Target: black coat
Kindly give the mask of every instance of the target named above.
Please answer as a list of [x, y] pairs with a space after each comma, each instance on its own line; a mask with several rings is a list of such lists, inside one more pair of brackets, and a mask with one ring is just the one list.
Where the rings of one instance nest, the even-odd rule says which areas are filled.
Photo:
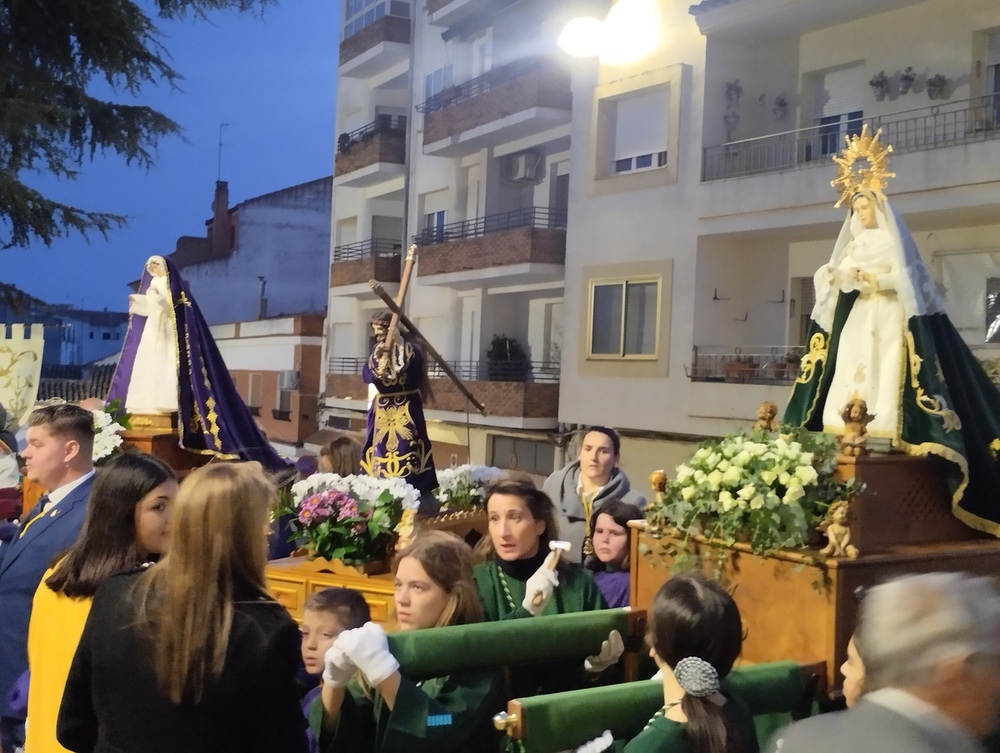
[[114, 577], [98, 590], [67, 680], [57, 723], [57, 739], [71, 751], [105, 753], [306, 753], [305, 719], [301, 711], [295, 678], [300, 652], [299, 628], [280, 604], [249, 587], [238, 594], [224, 668], [219, 682], [205, 691], [201, 703], [174, 705], [157, 689], [151, 641], [146, 630], [138, 625], [132, 592], [138, 574]]

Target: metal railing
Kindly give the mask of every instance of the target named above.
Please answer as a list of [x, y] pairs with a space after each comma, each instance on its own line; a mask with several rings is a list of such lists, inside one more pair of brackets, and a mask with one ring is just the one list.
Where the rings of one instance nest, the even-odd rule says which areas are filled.
[[356, 260], [365, 258], [401, 256], [402, 242], [390, 239], [371, 238], [367, 240], [335, 247], [332, 256], [334, 263]]
[[702, 182], [769, 173], [825, 164], [833, 159], [844, 145], [844, 135], [861, 132], [862, 124], [867, 123], [872, 134], [881, 127], [883, 143], [892, 145], [894, 154], [925, 150], [941, 147], [996, 139], [1000, 134], [1000, 94], [984, 96], [885, 115], [821, 125], [703, 148]]
[[693, 381], [763, 384], [791, 384], [797, 376], [801, 358], [805, 350], [804, 346], [738, 346], [718, 347], [694, 346], [692, 364], [684, 367], [688, 377]]
[[440, 110], [453, 104], [487, 92], [498, 85], [506, 83], [531, 73], [555, 66], [550, 63], [529, 58], [494, 68], [482, 75], [459, 84], [447, 87], [416, 106], [417, 111], [425, 115]]
[[463, 239], [483, 236], [488, 234], [527, 227], [538, 228], [565, 229], [568, 212], [564, 209], [537, 207], [529, 207], [425, 229], [413, 237], [413, 243], [420, 245], [428, 245]]
[[328, 373], [332, 374], [351, 375], [357, 375], [362, 374], [363, 367], [367, 361], [367, 357], [330, 357], [328, 363]]
[[[551, 383], [559, 381], [560, 371], [560, 362], [538, 361], [499, 361], [477, 360], [448, 361], [448, 364], [460, 379], [471, 381], [544, 382]], [[446, 379], [447, 375], [437, 363], [431, 362], [428, 371], [429, 377], [433, 379]]]
[[350, 151], [355, 145], [369, 140], [378, 135], [396, 135], [404, 137], [406, 133], [407, 117], [402, 115], [379, 114], [374, 121], [353, 131], [340, 134], [337, 143], [337, 154], [344, 154]]
[[[495, 381], [555, 383], [559, 381], [560, 365], [559, 361], [508, 361], [461, 360], [446, 362], [461, 379], [469, 381]], [[353, 375], [361, 374], [368, 357], [329, 357], [328, 374]], [[447, 379], [445, 372], [437, 363], [432, 361], [428, 367], [428, 376], [433, 379]]]

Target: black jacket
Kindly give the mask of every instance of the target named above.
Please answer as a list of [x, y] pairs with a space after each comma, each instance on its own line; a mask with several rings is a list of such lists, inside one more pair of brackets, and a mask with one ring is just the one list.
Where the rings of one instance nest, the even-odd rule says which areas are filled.
[[173, 705], [157, 688], [151, 642], [146, 630], [138, 625], [133, 591], [138, 573], [114, 577], [98, 590], [68, 677], [57, 722], [57, 739], [71, 751], [105, 753], [306, 753], [305, 720], [299, 704], [295, 678], [300, 652], [300, 637], [298, 627], [281, 605], [250, 586], [238, 594], [223, 673], [218, 683], [207, 689], [200, 704]]

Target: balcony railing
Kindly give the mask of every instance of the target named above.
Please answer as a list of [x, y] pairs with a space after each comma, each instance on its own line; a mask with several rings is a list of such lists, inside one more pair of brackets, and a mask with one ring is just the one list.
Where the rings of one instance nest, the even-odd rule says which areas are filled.
[[562, 229], [566, 227], [567, 213], [565, 209], [537, 207], [524, 208], [426, 229], [413, 237], [413, 243], [420, 245], [429, 245], [450, 241], [484, 236], [489, 234], [527, 227], [534, 228]]
[[335, 247], [333, 251], [333, 262], [336, 263], [367, 258], [401, 256], [402, 243], [391, 239], [382, 239], [374, 238], [367, 240]]
[[685, 367], [688, 377], [693, 381], [744, 383], [753, 384], [790, 384], [795, 380], [805, 348], [801, 346], [762, 346], [716, 347], [694, 346], [691, 367]]
[[[489, 361], [466, 360], [447, 362], [453, 371], [463, 380], [472, 381], [545, 382], [550, 383], [559, 382], [560, 366], [559, 361]], [[328, 373], [346, 375], [361, 374], [364, 366], [367, 361], [367, 357], [330, 357], [328, 367]], [[438, 364], [432, 361], [427, 369], [429, 377], [435, 379], [444, 379], [449, 378]]]
[[426, 115], [442, 109], [458, 102], [466, 100], [489, 91], [496, 86], [509, 82], [533, 72], [541, 70], [551, 65], [538, 60], [526, 59], [495, 68], [480, 76], [457, 85], [451, 86], [432, 96], [417, 106], [417, 111]]
[[367, 362], [367, 357], [330, 357], [328, 365], [328, 373], [334, 374], [349, 375], [362, 374], [363, 367]]
[[394, 135], [406, 138], [407, 116], [397, 115], [379, 114], [374, 121], [354, 131], [343, 133], [338, 137], [337, 148], [338, 154], [347, 154], [354, 146], [368, 141], [376, 136], [385, 135]]
[[[469, 381], [543, 382], [558, 382], [560, 374], [560, 362], [536, 361], [488, 361], [466, 360], [464, 361], [448, 361], [449, 365], [459, 378]], [[449, 378], [436, 362], [431, 362], [428, 369], [429, 378], [442, 379]]]
[[882, 129], [882, 142], [892, 145], [895, 154], [996, 139], [1000, 122], [1000, 93], [886, 115], [817, 126], [708, 147], [703, 150], [703, 181], [771, 173], [823, 164], [831, 160], [843, 148], [845, 134], [860, 133], [863, 123], [867, 123], [871, 132]]

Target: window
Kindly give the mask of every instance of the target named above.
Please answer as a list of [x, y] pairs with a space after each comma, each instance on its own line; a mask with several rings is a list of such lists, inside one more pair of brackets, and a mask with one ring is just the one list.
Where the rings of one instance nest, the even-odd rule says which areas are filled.
[[445, 209], [425, 214], [424, 225], [424, 232], [423, 243], [440, 243], [444, 241], [444, 229], [446, 214]]
[[990, 125], [996, 127], [1000, 122], [1000, 31], [991, 31], [988, 39], [986, 69], [986, 82], [985, 94], [992, 97], [992, 107], [987, 108], [992, 118]]
[[425, 84], [424, 101], [428, 100], [445, 89], [453, 85], [453, 66], [449, 63], [430, 73], [425, 74]]
[[251, 373], [249, 376], [249, 384], [247, 404], [251, 407], [260, 407], [262, 403], [262, 375], [259, 373]]
[[490, 464], [499, 468], [546, 476], [554, 472], [554, 446], [548, 442], [496, 435], [492, 437]]
[[102, 339], [105, 340], [111, 340], [111, 332], [106, 332], [102, 333]]
[[618, 358], [655, 359], [658, 333], [660, 278], [641, 278], [607, 281], [592, 281], [590, 288], [590, 325], [588, 358]]
[[617, 174], [632, 171], [658, 168], [667, 166], [667, 156], [669, 120], [669, 99], [667, 87], [660, 86], [627, 94], [614, 102], [614, 134], [611, 160], [612, 172]]
[[865, 77], [863, 67], [859, 65], [826, 72], [816, 76], [814, 93], [816, 125], [820, 126], [818, 138], [819, 155], [823, 156], [836, 154], [842, 148], [845, 135], [860, 134], [863, 116], [862, 104], [864, 96], [864, 87]]
[[90, 331], [88, 337], [89, 335], [89, 339], [94, 339], [94, 332], [92, 331]]
[[292, 390], [284, 389], [278, 389], [278, 399], [277, 410], [284, 412], [290, 412], [292, 405]]
[[410, 18], [410, 0], [345, 0], [345, 19], [343, 39], [347, 39], [386, 15], [398, 16], [405, 18]]

